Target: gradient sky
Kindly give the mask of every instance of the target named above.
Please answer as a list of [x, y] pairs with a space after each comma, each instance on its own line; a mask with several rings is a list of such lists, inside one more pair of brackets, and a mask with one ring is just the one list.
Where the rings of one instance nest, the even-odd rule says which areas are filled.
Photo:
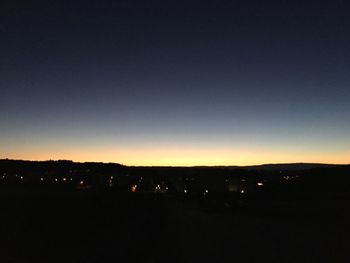
[[350, 163], [350, 7], [348, 2], [339, 0], [319, 1], [280, 0], [272, 1], [253, 0], [225, 1], [172, 1], [166, 0], [150, 1], [25, 1], [13, 0], [1, 3], [0, 9], [0, 158], [28, 159], [32, 160], [67, 159], [86, 161], [117, 162], [130, 165], [239, 165], [284, 162], [309, 162]]

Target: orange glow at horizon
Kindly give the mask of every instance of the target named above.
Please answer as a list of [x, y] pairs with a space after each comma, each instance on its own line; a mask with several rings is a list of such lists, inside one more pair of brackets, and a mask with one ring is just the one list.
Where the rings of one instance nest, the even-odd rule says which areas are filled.
[[213, 147], [203, 148], [160, 147], [156, 148], [146, 147], [141, 147], [137, 149], [124, 148], [116, 149], [105, 149], [103, 147], [94, 149], [71, 149], [61, 150], [57, 149], [53, 150], [36, 149], [36, 151], [27, 149], [23, 149], [20, 151], [13, 152], [2, 153], [1, 158], [33, 160], [70, 160], [78, 162], [110, 162], [133, 166], [202, 166], [229, 165], [254, 165], [272, 163], [295, 163], [299, 162], [345, 164], [350, 163], [350, 153], [344, 153], [330, 154], [296, 151], [283, 152], [278, 150], [249, 149], [211, 148]]

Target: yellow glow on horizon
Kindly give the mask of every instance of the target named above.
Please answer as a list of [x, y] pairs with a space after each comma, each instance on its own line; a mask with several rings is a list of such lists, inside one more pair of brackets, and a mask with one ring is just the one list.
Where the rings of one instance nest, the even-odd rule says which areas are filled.
[[2, 153], [1, 158], [33, 160], [57, 160], [61, 159], [79, 162], [110, 162], [119, 163], [132, 166], [205, 166], [228, 165], [254, 165], [270, 163], [291, 163], [300, 162], [345, 164], [349, 163], [350, 157], [350, 153], [329, 154], [309, 152], [295, 151], [283, 152], [279, 150], [249, 149], [235, 149], [219, 147], [188, 147], [171, 146], [167, 147], [159, 147], [155, 148], [149, 147], [141, 147], [136, 149], [124, 148], [114, 149], [101, 147], [92, 149], [70, 149], [64, 150], [58, 149], [36, 149], [36, 151], [27, 149], [21, 149], [21, 151]]

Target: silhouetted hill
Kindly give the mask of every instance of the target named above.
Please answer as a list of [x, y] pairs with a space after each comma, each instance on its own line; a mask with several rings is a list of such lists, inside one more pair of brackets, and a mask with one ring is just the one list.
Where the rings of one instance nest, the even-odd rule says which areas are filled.
[[49, 168], [53, 169], [58, 168], [68, 169], [79, 168], [95, 168], [110, 169], [131, 168], [143, 169], [141, 168], [150, 169], [206, 169], [206, 168], [210, 169], [249, 170], [272, 171], [299, 171], [312, 169], [350, 167], [350, 165], [346, 165], [317, 163], [283, 163], [255, 165], [245, 166], [199, 166], [187, 167], [165, 166], [126, 166], [116, 163], [90, 162], [74, 162], [70, 160], [58, 160], [38, 161], [18, 160], [4, 159], [0, 159], [0, 167], [27, 168]]
[[318, 163], [284, 163], [282, 164], [266, 164], [260, 165], [246, 166], [240, 167], [244, 169], [255, 170], [278, 171], [296, 171], [313, 169], [318, 168], [330, 168], [341, 167], [345, 165], [328, 164]]
[[34, 166], [49, 167], [58, 167], [56, 166], [67, 167], [89, 166], [94, 167], [92, 166], [117, 167], [124, 167], [123, 165], [116, 163], [91, 162], [74, 162], [70, 160], [56, 160], [38, 161], [20, 160], [4, 159], [0, 159], [0, 165], [5, 165], [12, 166], [10, 165], [23, 166], [29, 166], [36, 167]]

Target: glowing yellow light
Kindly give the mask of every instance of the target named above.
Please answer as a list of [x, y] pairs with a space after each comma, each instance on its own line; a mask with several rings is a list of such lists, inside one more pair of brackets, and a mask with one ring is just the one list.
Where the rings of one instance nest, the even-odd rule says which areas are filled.
[[259, 182], [256, 184], [259, 186], [263, 186], [263, 183]]
[[65, 159], [84, 162], [89, 161], [115, 162], [129, 165], [186, 166], [209, 165], [256, 165], [266, 163], [291, 163], [300, 161], [309, 162], [344, 164], [349, 162], [350, 155], [348, 151], [339, 149], [339, 152], [330, 155], [326, 148], [322, 151], [316, 150], [308, 150], [313, 148], [311, 146], [301, 150], [296, 150], [295, 147], [289, 148], [281, 148], [274, 145], [267, 145], [259, 147], [244, 144], [232, 145], [225, 143], [224, 145], [198, 144], [187, 143], [185, 147], [177, 142], [172, 144], [150, 144], [146, 143], [117, 147], [109, 143], [105, 145], [86, 147], [77, 147], [72, 149], [63, 144], [59, 144], [54, 142], [48, 147], [44, 147], [38, 150], [30, 145], [22, 146], [18, 152], [8, 152], [7, 157], [13, 159], [48, 160], [49, 159]]
[[137, 185], [135, 185], [131, 187], [131, 192], [135, 193], [137, 190]]

